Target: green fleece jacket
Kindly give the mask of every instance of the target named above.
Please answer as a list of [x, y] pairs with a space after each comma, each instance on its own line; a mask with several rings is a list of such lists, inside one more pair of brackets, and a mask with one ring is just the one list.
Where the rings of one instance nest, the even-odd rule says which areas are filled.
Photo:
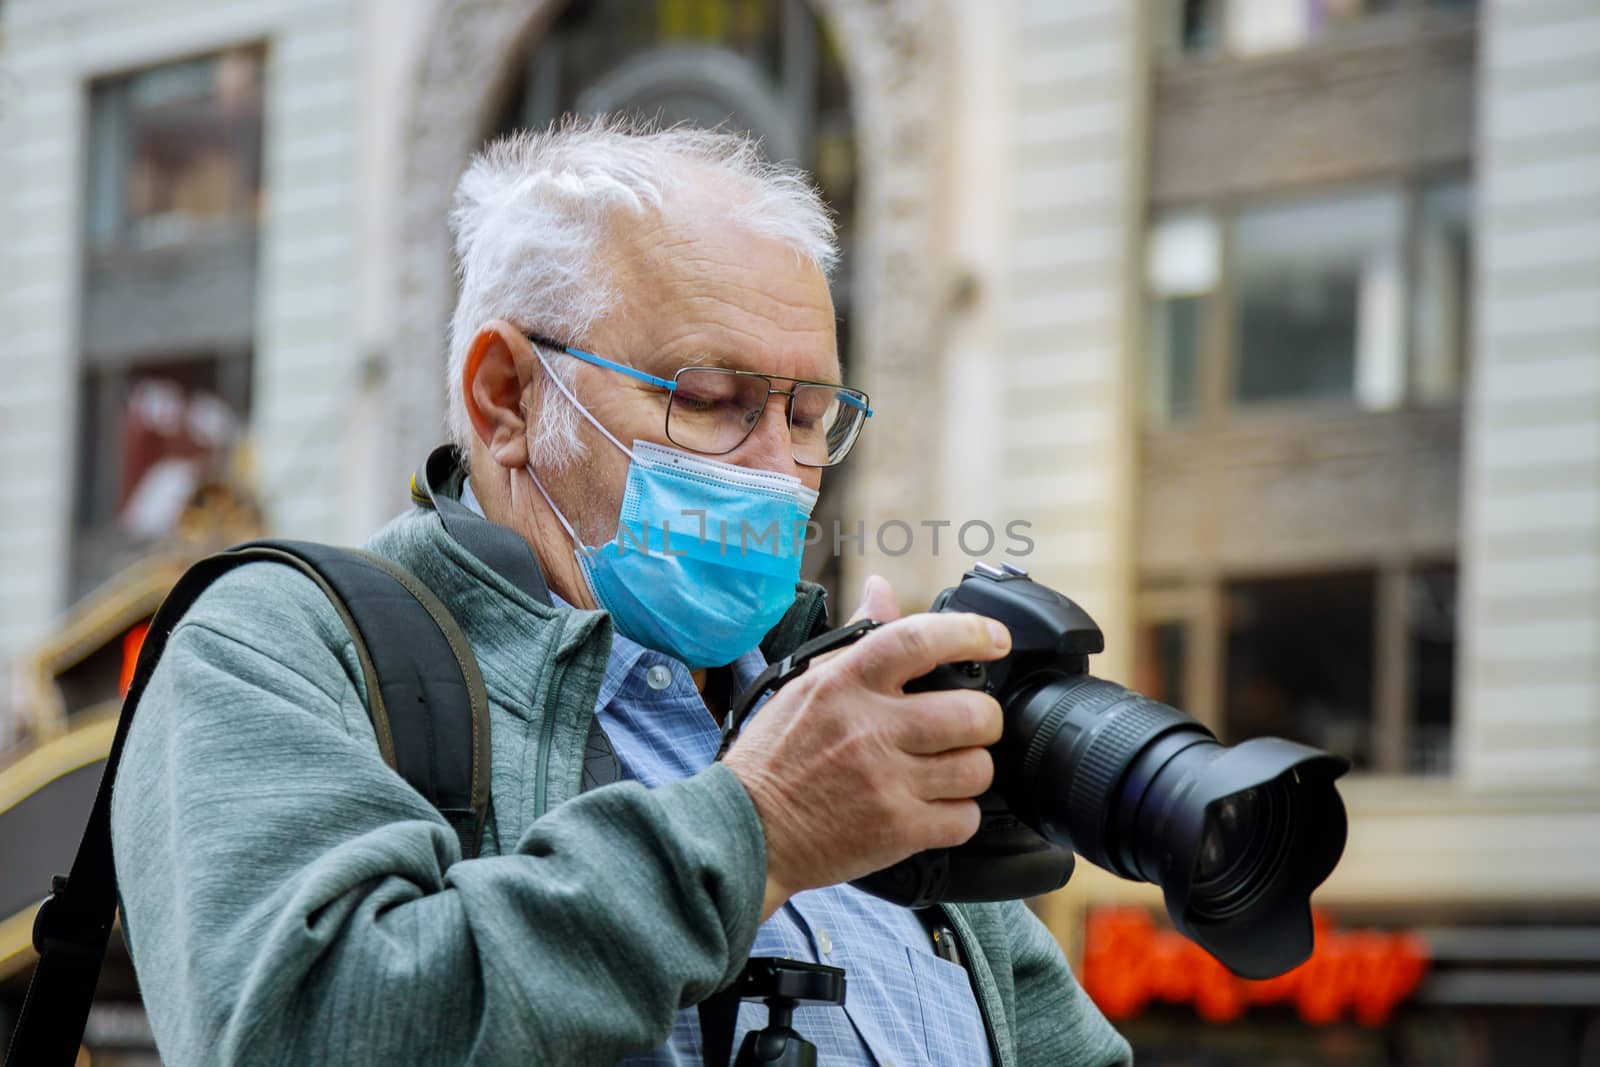
[[[763, 829], [741, 782], [720, 763], [687, 780], [651, 790], [626, 782], [580, 793], [583, 754], [611, 638], [606, 614], [548, 607], [515, 588], [447, 536], [436, 514], [419, 508], [389, 524], [368, 546], [422, 577], [460, 622], [479, 660], [491, 705], [492, 811], [480, 858], [463, 861], [451, 827], [381, 759], [365, 705], [362, 675], [346, 629], [317, 586], [288, 567], [263, 562], [236, 569], [211, 586], [175, 629], [130, 732], [113, 799], [112, 826], [125, 932], [161, 1055], [167, 1064], [607, 1064], [665, 1041], [677, 1010], [701, 1001], [739, 973], [757, 931], [767, 870]], [[950, 908], [999, 1064], [1125, 1064], [1129, 1048], [1081, 992], [1050, 935], [1021, 903]]]

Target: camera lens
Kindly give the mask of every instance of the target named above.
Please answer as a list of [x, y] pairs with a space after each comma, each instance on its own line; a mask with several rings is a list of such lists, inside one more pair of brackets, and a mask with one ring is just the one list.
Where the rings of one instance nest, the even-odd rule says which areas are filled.
[[1244, 912], [1271, 885], [1287, 852], [1289, 826], [1288, 811], [1290, 802], [1285, 787], [1276, 782], [1250, 788], [1213, 802], [1207, 809], [1194, 871], [1192, 905], [1198, 915], [1218, 921]]
[[1253, 832], [1259, 812], [1259, 791], [1252, 788], [1217, 801], [1208, 808], [1194, 876], [1198, 887], [1221, 881], [1238, 867], [1259, 838]]
[[1345, 815], [1332, 781], [1348, 767], [1344, 760], [1292, 742], [1264, 737], [1226, 748], [1199, 723], [1177, 710], [1118, 685], [1084, 674], [1037, 675], [1009, 701], [1005, 768], [996, 770], [1012, 809], [1048, 839], [1121, 876], [1161, 885], [1175, 926], [1240, 974], [1259, 978], [1282, 973], [1309, 956], [1311, 942], [1309, 895], [1331, 872], [1344, 846]]

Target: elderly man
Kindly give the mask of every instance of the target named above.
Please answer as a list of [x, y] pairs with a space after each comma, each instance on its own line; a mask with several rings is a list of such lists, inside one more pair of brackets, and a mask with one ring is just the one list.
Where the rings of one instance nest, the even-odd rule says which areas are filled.
[[[393, 521], [368, 546], [420, 576], [455, 616], [473, 646], [491, 702], [492, 807], [480, 857], [464, 860], [449, 824], [380, 760], [346, 629], [315, 585], [288, 568], [251, 564], [216, 582], [174, 631], [129, 738], [112, 813], [125, 928], [160, 1050], [170, 1063], [700, 1063], [697, 1004], [731, 981], [751, 954], [789, 956], [846, 968], [847, 1004], [802, 1008], [794, 1024], [828, 1062], [969, 1064], [1125, 1063], [1128, 1048], [1081, 993], [1047, 931], [1020, 903], [954, 909], [962, 962], [939, 958], [922, 919], [846, 884], [921, 849], [955, 845], [973, 834], [1002, 718], [992, 698], [972, 693], [905, 694], [900, 686], [942, 662], [1002, 657], [1010, 645], [1003, 627], [974, 615], [897, 615], [887, 582], [868, 581], [860, 613], [892, 622], [815, 666], [761, 707], [722, 762], [713, 762], [727, 701], [764, 666], [757, 644], [794, 601], [800, 546], [793, 526], [808, 516], [823, 469], [844, 459], [871, 410], [865, 396], [841, 384], [825, 270], [835, 256], [827, 213], [802, 178], [761, 164], [746, 141], [697, 131], [633, 132], [598, 123], [495, 144], [462, 177], [452, 218], [462, 275], [449, 370], [452, 429], [461, 464], [432, 501]], [[439, 507], [518, 533], [543, 579], [530, 593], [458, 541]], [[628, 780], [582, 790], [585, 745], [598, 723]], [[704, 551], [707, 530], [750, 529], [767, 540]], [[653, 550], [633, 539], [675, 521], [671, 540]], [[760, 1008], [746, 1008], [738, 1027], [760, 1026]]]

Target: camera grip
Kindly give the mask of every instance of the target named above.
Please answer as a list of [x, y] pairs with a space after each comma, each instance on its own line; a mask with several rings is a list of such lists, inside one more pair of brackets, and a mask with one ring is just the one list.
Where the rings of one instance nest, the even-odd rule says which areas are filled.
[[909, 693], [951, 690], [987, 690], [989, 685], [989, 671], [984, 663], [970, 661], [941, 664], [928, 673], [905, 683], [902, 691]]

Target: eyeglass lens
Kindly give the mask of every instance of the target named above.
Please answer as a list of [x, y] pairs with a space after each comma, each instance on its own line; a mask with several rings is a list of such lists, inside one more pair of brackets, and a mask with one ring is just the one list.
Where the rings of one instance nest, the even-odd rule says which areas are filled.
[[[715, 368], [687, 368], [679, 372], [668, 410], [666, 430], [668, 438], [682, 447], [710, 454], [724, 454], [739, 446], [758, 423], [773, 385], [764, 377]], [[795, 382], [789, 410], [789, 425], [795, 461], [807, 466], [825, 466], [839, 461], [849, 450], [865, 417], [866, 404], [854, 395], [835, 386]]]

